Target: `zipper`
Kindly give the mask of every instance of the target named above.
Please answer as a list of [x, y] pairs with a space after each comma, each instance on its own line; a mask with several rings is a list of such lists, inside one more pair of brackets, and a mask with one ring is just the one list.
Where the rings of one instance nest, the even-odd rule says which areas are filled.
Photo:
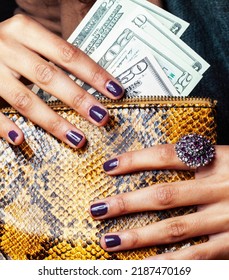
[[[159, 106], [157, 107], [163, 106], [187, 106], [187, 107], [191, 106], [200, 107], [198, 106], [207, 107], [216, 107], [217, 101], [210, 98], [194, 97], [183, 97], [175, 96], [177, 97], [165, 96], [143, 96], [137, 97], [130, 97], [124, 98], [117, 100], [112, 100], [105, 97], [103, 98], [99, 98], [98, 101], [105, 106], [110, 107], [118, 107], [122, 106], [126, 107], [131, 106]], [[65, 104], [61, 101], [57, 100], [46, 103], [53, 109], [68, 110], [71, 109]], [[14, 108], [10, 107], [5, 107], [0, 110], [2, 112], [8, 113], [10, 112], [14, 113], [18, 112]]]
[[[175, 106], [184, 106], [182, 105], [191, 106], [199, 106], [214, 107], [217, 103], [217, 101], [210, 98], [192, 97], [180, 97], [162, 96], [164, 97], [156, 96], [142, 96], [140, 97], [132, 97], [124, 98], [117, 100], [112, 100], [105, 97], [103, 98], [98, 99], [100, 103], [106, 106], [122, 106], [135, 105], [139, 106], [144, 105], [158, 105], [166, 106], [166, 105], [170, 106], [174, 105]], [[66, 108], [67, 106], [63, 103], [61, 101], [57, 100], [57, 101], [48, 102], [47, 104], [53, 108], [57, 107], [62, 108]]]

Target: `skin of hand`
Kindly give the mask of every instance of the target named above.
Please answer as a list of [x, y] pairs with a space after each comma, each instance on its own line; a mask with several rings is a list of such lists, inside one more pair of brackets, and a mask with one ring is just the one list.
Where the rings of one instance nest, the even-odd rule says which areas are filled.
[[[122, 86], [106, 71], [86, 55], [82, 51], [46, 29], [41, 25], [29, 17], [22, 15], [17, 15], [1, 23], [0, 24], [0, 97], [6, 101], [23, 115], [53, 135], [73, 148], [80, 148], [85, 144], [86, 140], [84, 135], [81, 131], [61, 117], [56, 113], [27, 87], [21, 82], [20, 78], [22, 77], [30, 81], [57, 98], [75, 110], [90, 122], [98, 126], [104, 126], [108, 120], [108, 112], [95, 98], [80, 87], [69, 77], [65, 74], [63, 70], [67, 71], [88, 84], [106, 96], [112, 99], [116, 99], [121, 98], [124, 92]], [[23, 133], [16, 124], [0, 113], [0, 137], [2, 137], [12, 144], [17, 145], [23, 142]]]
[[[216, 155], [211, 163], [203, 167], [199, 167], [195, 173], [195, 179], [171, 183], [157, 184], [134, 192], [126, 193], [96, 201], [90, 207], [90, 213], [94, 219], [105, 219], [136, 212], [155, 210], [162, 210], [185, 206], [195, 205], [199, 206], [197, 212], [187, 215], [169, 218], [141, 228], [135, 228], [114, 233], [108, 233], [101, 238], [101, 246], [106, 250], [110, 252], [137, 248], [162, 244], [169, 244], [190, 238], [199, 236], [208, 235], [209, 241], [173, 252], [171, 252], [151, 257], [147, 259], [174, 259], [178, 260], [185, 259], [193, 260], [206, 259], [229, 259], [229, 146], [215, 146], [216, 150]], [[166, 144], [164, 145], [158, 145], [142, 150], [124, 153], [104, 163], [104, 169], [110, 175], [116, 175], [129, 173], [142, 170], [169, 169], [186, 170], [189, 168], [179, 160], [172, 144]]]

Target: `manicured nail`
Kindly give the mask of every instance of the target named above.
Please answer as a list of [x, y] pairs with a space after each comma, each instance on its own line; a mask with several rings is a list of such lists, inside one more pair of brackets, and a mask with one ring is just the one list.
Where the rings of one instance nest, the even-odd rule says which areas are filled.
[[120, 85], [113, 81], [109, 81], [106, 86], [106, 88], [112, 95], [116, 97], [120, 96], [123, 92], [123, 90], [121, 86]]
[[114, 158], [116, 159], [112, 159], [107, 161], [103, 164], [103, 169], [107, 172], [112, 170], [118, 166], [118, 159]]
[[18, 133], [15, 131], [13, 130], [9, 132], [8, 135], [10, 139], [11, 139], [14, 143], [17, 137], [18, 137]]
[[120, 245], [121, 244], [121, 240], [119, 236], [117, 235], [107, 235], [109, 236], [105, 236], [105, 239], [106, 247], [109, 248], [115, 247]]
[[91, 118], [95, 120], [95, 121], [99, 123], [99, 121], [100, 123], [103, 119], [107, 114], [107, 112], [103, 109], [97, 106], [93, 106], [90, 110], [89, 113]]
[[79, 145], [80, 142], [82, 141], [83, 137], [82, 135], [74, 131], [71, 131], [67, 132], [66, 136], [69, 141], [74, 145], [76, 146]]
[[91, 205], [90, 210], [90, 211], [92, 215], [92, 216], [97, 217], [102, 216], [106, 214], [107, 214], [108, 208], [107, 204], [105, 203], [99, 203]]

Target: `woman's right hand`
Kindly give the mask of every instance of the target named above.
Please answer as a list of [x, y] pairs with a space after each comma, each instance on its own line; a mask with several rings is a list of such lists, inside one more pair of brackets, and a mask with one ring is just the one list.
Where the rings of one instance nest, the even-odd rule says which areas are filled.
[[[87, 83], [106, 96], [112, 99], [117, 99], [122, 97], [123, 93], [123, 88], [111, 75], [97, 64], [79, 49], [73, 46], [56, 35], [47, 30], [37, 22], [26, 16], [21, 15], [17, 15], [0, 24], [0, 96], [23, 115], [58, 138], [74, 148], [79, 148], [83, 146], [86, 140], [84, 134], [78, 129], [56, 113], [35, 94], [31, 91], [20, 81], [20, 77], [24, 77], [41, 88], [57, 98], [75, 110], [85, 118], [97, 126], [104, 126], [108, 120], [108, 112], [95, 98], [80, 87], [59, 68], [66, 70], [78, 78]], [[8, 142], [17, 145], [23, 142], [23, 134], [20, 128], [0, 112], [0, 137], [5, 138]]]

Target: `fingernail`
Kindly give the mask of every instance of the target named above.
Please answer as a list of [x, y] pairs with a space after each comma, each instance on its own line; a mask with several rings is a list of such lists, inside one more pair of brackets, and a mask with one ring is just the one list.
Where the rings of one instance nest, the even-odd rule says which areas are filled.
[[103, 164], [103, 169], [108, 172], [109, 171], [110, 171], [117, 167], [118, 165], [118, 159], [114, 158], [116, 159], [112, 159], [107, 161]]
[[13, 130], [9, 132], [8, 135], [10, 139], [11, 139], [14, 143], [17, 137], [18, 137], [18, 133], [15, 131]]
[[82, 135], [74, 131], [68, 131], [66, 135], [67, 139], [74, 145], [76, 146], [79, 145], [80, 142], [82, 141], [83, 137]]
[[97, 217], [102, 216], [106, 214], [107, 214], [108, 208], [107, 204], [105, 203], [99, 203], [91, 205], [90, 210], [90, 211], [92, 215], [92, 216]]
[[120, 245], [121, 244], [121, 240], [119, 236], [117, 235], [107, 235], [109, 236], [105, 236], [105, 239], [106, 247], [109, 248], [115, 247]]
[[116, 97], [120, 96], [123, 92], [123, 90], [121, 86], [120, 85], [113, 81], [109, 81], [106, 86], [106, 88], [112, 95]]
[[89, 113], [91, 118], [95, 120], [95, 121], [99, 123], [99, 121], [100, 123], [103, 119], [107, 114], [107, 112], [103, 109], [97, 106], [93, 106], [90, 110]]

